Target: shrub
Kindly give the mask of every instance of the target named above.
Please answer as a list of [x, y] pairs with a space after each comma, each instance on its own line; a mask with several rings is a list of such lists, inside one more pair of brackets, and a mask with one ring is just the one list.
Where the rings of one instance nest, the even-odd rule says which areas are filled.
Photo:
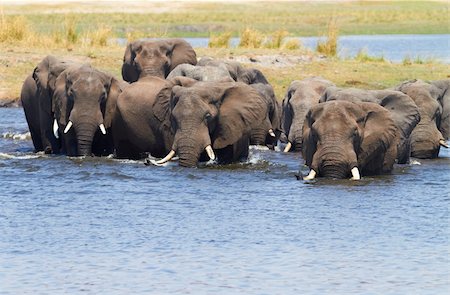
[[240, 40], [239, 47], [248, 48], [261, 48], [264, 39], [261, 33], [255, 30], [249, 29], [251, 28], [247, 28], [241, 33], [240, 38]]
[[361, 62], [386, 62], [385, 58], [382, 56], [377, 57], [377, 56], [369, 56], [366, 49], [361, 49], [355, 57], [354, 59]]
[[337, 52], [338, 28], [336, 21], [333, 19], [331, 19], [328, 24], [328, 29], [326, 37], [327, 38], [323, 41], [319, 41], [316, 48], [317, 52], [324, 54], [328, 56], [336, 56]]
[[2, 13], [0, 21], [0, 42], [20, 41], [24, 40], [30, 36], [31, 34], [29, 25], [25, 17], [21, 16], [5, 17]]
[[210, 48], [227, 48], [230, 46], [230, 42], [232, 35], [232, 33], [230, 32], [226, 32], [216, 35], [211, 35], [209, 39], [208, 46]]
[[281, 47], [282, 49], [293, 50], [299, 49], [301, 47], [301, 43], [299, 39], [297, 38], [291, 38], [284, 42]]

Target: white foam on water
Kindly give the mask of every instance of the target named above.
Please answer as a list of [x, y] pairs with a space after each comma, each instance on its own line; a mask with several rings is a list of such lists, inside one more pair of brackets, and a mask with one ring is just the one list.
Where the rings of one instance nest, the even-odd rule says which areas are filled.
[[269, 151], [270, 150], [267, 146], [255, 145], [251, 145], [250, 147], [249, 145], [249, 150], [265, 151]]
[[411, 160], [410, 163], [410, 165], [421, 165], [421, 163], [419, 161], [415, 160]]
[[0, 159], [19, 159], [21, 160], [34, 159], [43, 157], [43, 155], [36, 154], [30, 155], [20, 155], [16, 154], [0, 153]]
[[31, 139], [31, 135], [30, 132], [22, 133], [6, 132], [2, 134], [2, 138], [16, 140], [29, 140]]

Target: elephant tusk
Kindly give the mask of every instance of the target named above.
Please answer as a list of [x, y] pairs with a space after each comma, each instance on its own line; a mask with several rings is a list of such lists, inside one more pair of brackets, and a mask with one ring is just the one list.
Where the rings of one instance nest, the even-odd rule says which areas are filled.
[[53, 126], [53, 133], [55, 137], [55, 138], [59, 139], [58, 128], [59, 130], [58, 124], [56, 119], [54, 119]]
[[273, 129], [269, 129], [269, 130], [268, 132], [270, 136], [275, 137], [276, 137], [275, 133], [274, 133]]
[[69, 131], [73, 124], [72, 121], [69, 121], [64, 130], [64, 134], [65, 134]]
[[290, 142], [289, 141], [283, 151], [284, 152], [289, 152], [292, 146], [292, 143]]
[[303, 177], [303, 180], [313, 180], [315, 178], [316, 174], [317, 174], [315, 170], [311, 169], [309, 173], [306, 177]]
[[212, 145], [207, 145], [205, 149], [208, 155], [211, 160], [215, 160], [215, 155], [213, 150], [211, 146]]
[[151, 161], [153, 164], [160, 165], [165, 163], [169, 161], [174, 157], [175, 153], [174, 149], [173, 151], [172, 149], [165, 158], [164, 156], [164, 158], [157, 161]]
[[352, 176], [351, 180], [359, 180], [361, 179], [360, 174], [358, 167], [354, 167], [351, 171]]
[[101, 131], [103, 134], [104, 135], [106, 135], [106, 130], [104, 124], [103, 123], [99, 125], [99, 127]]
[[445, 140], [443, 139], [442, 138], [439, 142], [440, 145], [446, 148], [449, 148], [449, 146]]

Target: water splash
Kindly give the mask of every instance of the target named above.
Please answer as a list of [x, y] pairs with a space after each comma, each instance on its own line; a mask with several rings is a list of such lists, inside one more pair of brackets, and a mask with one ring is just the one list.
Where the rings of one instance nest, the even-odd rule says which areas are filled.
[[0, 159], [18, 159], [23, 160], [34, 159], [44, 157], [44, 155], [40, 154], [27, 155], [17, 154], [0, 153]]
[[29, 140], [31, 139], [31, 135], [30, 132], [22, 133], [6, 132], [2, 134], [2, 138], [6, 139], [19, 140]]

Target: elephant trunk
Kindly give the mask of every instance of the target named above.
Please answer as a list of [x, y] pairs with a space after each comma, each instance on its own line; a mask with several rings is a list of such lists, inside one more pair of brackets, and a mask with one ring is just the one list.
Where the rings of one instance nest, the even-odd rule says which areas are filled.
[[319, 174], [324, 177], [341, 179], [349, 177], [353, 168], [358, 166], [357, 156], [353, 149], [353, 147], [347, 146], [338, 147], [336, 142], [331, 143], [325, 143], [325, 146], [319, 147], [317, 155], [319, 160], [318, 167], [313, 167], [318, 169]]
[[297, 122], [293, 124], [292, 125], [289, 132], [288, 141], [293, 145], [291, 150], [294, 151], [300, 151], [302, 150], [303, 136], [303, 124], [304, 116], [301, 116], [301, 123], [296, 121], [298, 119], [294, 118], [293, 122]]
[[96, 130], [98, 126], [94, 124], [80, 124], [75, 126], [76, 133], [77, 139], [77, 144], [78, 156], [91, 156], [92, 154], [92, 146], [93, 140]]
[[201, 152], [204, 150], [200, 146], [198, 142], [191, 138], [187, 137], [181, 137], [177, 142], [177, 154], [179, 157], [179, 165], [186, 167], [196, 167], [197, 164], [200, 158]]
[[269, 131], [264, 128], [256, 128], [251, 131], [250, 144], [253, 145], [265, 145], [266, 139], [266, 137], [268, 132]]

